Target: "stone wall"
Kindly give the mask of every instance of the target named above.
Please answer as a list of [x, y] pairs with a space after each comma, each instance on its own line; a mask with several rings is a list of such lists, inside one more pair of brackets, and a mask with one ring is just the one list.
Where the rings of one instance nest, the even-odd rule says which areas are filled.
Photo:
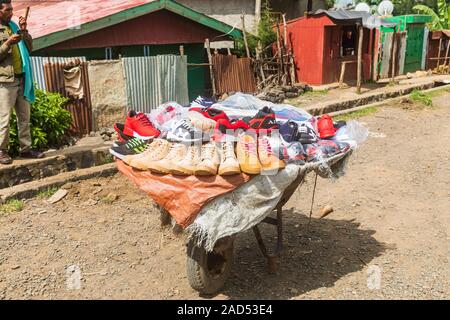
[[232, 26], [236, 26], [237, 29], [242, 29], [241, 16], [244, 13], [246, 28], [247, 31], [255, 31], [255, 0], [229, 0], [225, 1], [221, 0], [178, 0], [176, 1], [194, 10], [200, 12], [225, 23]]
[[126, 88], [122, 64], [120, 60], [105, 60], [101, 61], [89, 61], [89, 77], [91, 93], [93, 120], [94, 131], [98, 131], [102, 128], [109, 128], [113, 126], [115, 122], [123, 122], [125, 115], [127, 103]]
[[61, 154], [37, 160], [17, 161], [13, 165], [2, 166], [0, 169], [0, 189], [6, 188], [56, 175], [65, 172], [69, 172], [81, 169], [102, 165], [110, 162], [109, 156], [109, 147], [103, 147], [91, 149], [91, 147], [85, 148], [71, 148], [69, 152], [63, 152]]

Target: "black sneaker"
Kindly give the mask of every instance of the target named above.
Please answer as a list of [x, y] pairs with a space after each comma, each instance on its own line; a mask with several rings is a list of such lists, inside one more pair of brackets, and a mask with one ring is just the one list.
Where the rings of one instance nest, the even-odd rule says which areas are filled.
[[112, 155], [122, 160], [125, 156], [138, 154], [144, 152], [147, 148], [148, 145], [151, 140], [143, 140], [136, 138], [134, 138], [123, 144], [117, 146], [113, 146], [109, 151]]
[[301, 145], [316, 143], [319, 139], [317, 134], [315, 131], [309, 123], [302, 123], [298, 128], [298, 136], [296, 140], [297, 140], [303, 144]]

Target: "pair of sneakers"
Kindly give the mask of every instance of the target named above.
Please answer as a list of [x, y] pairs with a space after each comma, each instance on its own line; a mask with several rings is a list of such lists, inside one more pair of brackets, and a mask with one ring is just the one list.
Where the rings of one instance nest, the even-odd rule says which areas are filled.
[[124, 160], [132, 166], [141, 170], [149, 170], [155, 173], [181, 175], [197, 175], [201, 176], [214, 175], [230, 175], [239, 174], [241, 171], [234, 152], [234, 146], [232, 142], [225, 143], [218, 145], [212, 143], [208, 143], [200, 146], [196, 145], [187, 145], [180, 143], [171, 143], [165, 140], [158, 142], [159, 139], [153, 143], [158, 143], [159, 147], [151, 145], [148, 151], [140, 155]]
[[241, 135], [238, 142], [236, 151], [241, 170], [246, 173], [252, 175], [275, 173], [286, 167], [284, 160], [280, 158], [279, 152], [275, 151], [279, 149], [281, 143], [280, 139], [275, 136], [261, 135], [258, 137], [254, 134], [245, 133]]

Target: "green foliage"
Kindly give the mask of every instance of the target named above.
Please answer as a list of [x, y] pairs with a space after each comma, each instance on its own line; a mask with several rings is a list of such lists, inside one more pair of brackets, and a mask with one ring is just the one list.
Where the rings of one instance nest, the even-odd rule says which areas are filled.
[[36, 196], [36, 198], [41, 199], [45, 199], [49, 198], [55, 194], [58, 190], [58, 188], [56, 187], [52, 187], [45, 190], [39, 192]]
[[[40, 90], [36, 90], [36, 102], [31, 106], [30, 127], [32, 142], [32, 147], [37, 150], [43, 150], [52, 147], [58, 147], [64, 144], [64, 139], [72, 121], [70, 113], [62, 107], [69, 100], [57, 93], [47, 93]], [[10, 153], [15, 156], [19, 151], [19, 143], [17, 127], [17, 120], [14, 112], [10, 122]]]
[[342, 121], [347, 121], [369, 115], [377, 112], [379, 108], [375, 107], [369, 107], [363, 109], [352, 112], [345, 114], [339, 115], [332, 118], [336, 121], [337, 121], [344, 120]]
[[[263, 5], [261, 16], [257, 29], [257, 35], [246, 32], [247, 42], [251, 53], [254, 53], [258, 47], [258, 42], [261, 42], [261, 49], [271, 49], [271, 44], [277, 41], [277, 36], [276, 31], [273, 29], [277, 22], [277, 20], [268, 3], [267, 0]], [[244, 39], [236, 39], [236, 53], [241, 56], [245, 56], [246, 54]]]
[[414, 102], [423, 106], [432, 106], [433, 104], [431, 96], [428, 94], [416, 89], [411, 93], [410, 98]]
[[417, 5], [412, 8], [419, 13], [423, 14], [432, 15], [433, 20], [430, 26], [429, 26], [431, 30], [439, 30], [446, 29], [450, 28], [450, 5], [444, 0], [437, 0], [437, 9], [429, 7], [425, 5]]
[[21, 200], [13, 199], [6, 202], [6, 203], [0, 206], [0, 212], [10, 214], [8, 213], [18, 212], [22, 211], [24, 206], [23, 202]]

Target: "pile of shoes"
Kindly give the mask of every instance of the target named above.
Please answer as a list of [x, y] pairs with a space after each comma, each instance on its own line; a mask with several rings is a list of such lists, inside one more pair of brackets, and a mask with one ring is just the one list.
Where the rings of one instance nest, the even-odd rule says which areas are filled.
[[199, 98], [189, 106], [183, 107], [175, 103], [167, 103], [148, 114], [133, 111], [129, 111], [124, 124], [115, 124], [114, 128], [117, 133], [118, 139], [110, 150], [111, 154], [133, 168], [140, 170], [147, 170], [155, 173], [187, 176], [191, 175], [202, 176], [219, 175], [224, 176], [244, 173], [252, 175], [276, 173], [286, 167], [286, 163], [294, 162], [298, 164], [314, 161], [319, 161], [342, 152], [346, 152], [353, 146], [346, 132], [346, 125], [343, 121], [335, 123], [328, 115], [305, 121], [278, 119], [276, 113], [270, 106], [263, 107], [252, 117], [246, 116], [230, 118], [225, 112], [215, 107], [215, 101]]

